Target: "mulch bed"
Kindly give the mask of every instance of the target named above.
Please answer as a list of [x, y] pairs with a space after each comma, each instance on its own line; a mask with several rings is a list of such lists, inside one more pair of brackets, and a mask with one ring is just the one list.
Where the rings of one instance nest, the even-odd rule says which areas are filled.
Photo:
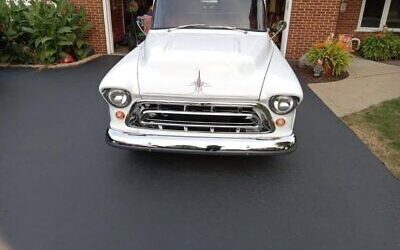
[[386, 64], [400, 66], [400, 59], [395, 59], [397, 60], [392, 60], [384, 61], [382, 62]]
[[34, 65], [26, 64], [14, 64], [4, 63], [0, 63], [0, 68], [32, 68], [40, 70], [45, 69], [58, 69], [71, 67], [78, 66], [91, 61], [98, 58], [102, 56], [102, 54], [95, 54], [81, 60], [70, 63], [56, 64], [51, 64], [47, 65], [41, 64]]
[[339, 77], [327, 75], [323, 75], [319, 78], [315, 78], [313, 75], [313, 69], [307, 66], [301, 67], [298, 66], [297, 61], [290, 61], [289, 63], [292, 68], [297, 76], [301, 79], [307, 83], [313, 83], [332, 82], [342, 80], [348, 77], [349, 73], [348, 72], [342, 73]]

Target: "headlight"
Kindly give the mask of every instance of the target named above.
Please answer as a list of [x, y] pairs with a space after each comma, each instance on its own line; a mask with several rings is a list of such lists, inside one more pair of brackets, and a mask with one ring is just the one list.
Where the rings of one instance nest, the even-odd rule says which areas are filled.
[[128, 106], [131, 103], [132, 99], [130, 94], [128, 91], [120, 89], [108, 89], [104, 91], [103, 94], [106, 100], [113, 106], [119, 108], [124, 108]]
[[298, 103], [298, 98], [290, 96], [274, 96], [270, 99], [269, 103], [270, 109], [275, 113], [279, 115], [284, 115], [289, 113], [295, 109]]

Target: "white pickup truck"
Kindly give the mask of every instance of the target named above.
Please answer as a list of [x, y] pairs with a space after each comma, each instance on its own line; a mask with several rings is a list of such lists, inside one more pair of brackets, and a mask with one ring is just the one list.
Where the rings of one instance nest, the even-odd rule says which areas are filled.
[[[266, 12], [264, 0], [156, 0], [154, 6], [154, 15], [151, 28], [145, 41], [127, 55], [105, 76], [100, 85], [99, 90], [109, 105], [111, 122], [106, 137], [109, 144], [117, 147], [159, 151], [173, 151], [194, 153], [243, 154], [274, 154], [290, 152], [296, 148], [296, 140], [293, 130], [296, 113], [296, 109], [302, 100], [303, 94], [300, 84], [293, 71], [272, 40], [266, 27]], [[285, 22], [280, 23], [278, 32], [285, 28]]]

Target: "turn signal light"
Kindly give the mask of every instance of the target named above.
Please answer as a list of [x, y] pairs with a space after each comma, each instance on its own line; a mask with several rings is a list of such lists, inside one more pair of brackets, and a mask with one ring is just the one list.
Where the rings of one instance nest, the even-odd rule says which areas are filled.
[[121, 111], [117, 111], [115, 114], [116, 118], [121, 120], [125, 118], [125, 113]]
[[285, 119], [281, 118], [280, 118], [275, 121], [277, 122], [275, 122], [278, 127], [283, 127], [286, 123]]

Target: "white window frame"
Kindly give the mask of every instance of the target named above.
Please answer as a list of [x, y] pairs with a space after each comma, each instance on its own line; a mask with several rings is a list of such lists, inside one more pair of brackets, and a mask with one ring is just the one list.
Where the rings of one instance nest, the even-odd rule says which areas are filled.
[[289, 34], [290, 24], [291, 15], [292, 7], [292, 0], [286, 0], [285, 7], [284, 19], [287, 23], [287, 26], [285, 30], [283, 31], [281, 41], [281, 50], [282, 54], [286, 56], [287, 46]]
[[112, 28], [111, 11], [110, 0], [103, 0], [103, 12], [105, 29], [106, 43], [107, 50], [107, 54], [113, 54], [114, 52], [114, 48], [113, 33]]
[[[378, 28], [370, 27], [361, 27], [362, 20], [365, 8], [366, 2], [366, 0], [363, 0], [362, 3], [357, 27], [356, 32], [373, 32], [382, 31], [383, 28], [387, 21], [388, 16], [391, 3], [392, 0], [386, 0], [384, 6], [380, 24]], [[390, 31], [400, 32], [400, 28], [390, 28]]]

